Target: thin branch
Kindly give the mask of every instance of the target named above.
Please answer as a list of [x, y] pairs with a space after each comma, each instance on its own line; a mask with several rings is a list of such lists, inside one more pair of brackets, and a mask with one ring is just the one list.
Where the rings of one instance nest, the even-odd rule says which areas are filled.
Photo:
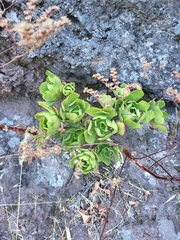
[[[180, 177], [172, 177], [165, 169], [165, 171], [169, 176], [170, 177], [166, 177], [160, 176], [150, 171], [150, 169], [149, 169], [138, 162], [135, 157], [132, 156], [128, 150], [125, 150], [123, 151], [126, 156], [134, 163], [143, 171], [147, 172], [151, 175], [158, 179], [163, 180], [172, 181], [176, 181], [180, 182]], [[164, 171], [164, 168], [160, 165], [163, 169]]]

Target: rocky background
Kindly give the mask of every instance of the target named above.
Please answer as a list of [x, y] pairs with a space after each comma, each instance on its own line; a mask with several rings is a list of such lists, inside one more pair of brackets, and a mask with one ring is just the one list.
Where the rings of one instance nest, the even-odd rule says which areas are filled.
[[[123, 0], [103, 0], [99, 1], [71, 0], [65, 1], [57, 0], [41, 0], [37, 6], [35, 14], [39, 16], [50, 6], [55, 5], [59, 6], [59, 11], [53, 14], [53, 18], [57, 19], [65, 15], [71, 20], [72, 25], [65, 28], [58, 34], [48, 41], [40, 48], [15, 62], [0, 69], [0, 124], [6, 124], [12, 126], [18, 125], [25, 127], [37, 125], [33, 116], [39, 109], [36, 103], [37, 97], [39, 100], [38, 87], [45, 79], [45, 70], [49, 70], [68, 82], [75, 81], [80, 93], [86, 85], [92, 85], [98, 89], [103, 87], [92, 78], [93, 73], [100, 73], [109, 76], [109, 68], [115, 67], [119, 74], [119, 81], [124, 82], [136, 82], [141, 83], [148, 99], [154, 97], [159, 98], [163, 97], [168, 86], [171, 86], [180, 90], [180, 82], [175, 76], [174, 71], [180, 72], [180, 1], [174, 0]], [[88, 235], [88, 228], [84, 225], [81, 217], [77, 215], [77, 208], [81, 206], [82, 195], [89, 199], [89, 193], [98, 176], [83, 177], [78, 181], [73, 179], [72, 172], [68, 165], [69, 156], [64, 152], [59, 156], [52, 155], [43, 161], [37, 159], [30, 164], [24, 163], [22, 172], [21, 195], [21, 206], [19, 216], [19, 223], [17, 228], [17, 204], [19, 185], [20, 168], [17, 153], [20, 142], [23, 137], [12, 131], [0, 131], [1, 176], [0, 183], [1, 190], [0, 225], [0, 238], [8, 240], [18, 235], [17, 239], [41, 240], [48, 239], [61, 239], [68, 234], [68, 225], [73, 239], [99, 239], [98, 231], [89, 226], [93, 236]], [[132, 206], [128, 220], [123, 214], [123, 224], [117, 226], [121, 219], [122, 210], [114, 207], [115, 211], [110, 215], [108, 229], [113, 229], [106, 235], [108, 239], [139, 240], [180, 240], [180, 214], [179, 183], [161, 182], [147, 175], [131, 163], [128, 163], [124, 172], [123, 179], [124, 183], [119, 190], [137, 197], [141, 204], [136, 208]], [[154, 135], [146, 130], [132, 132], [124, 141], [127, 146], [144, 151], [154, 152], [163, 148], [167, 140], [165, 136], [158, 133]], [[4, 17], [10, 17], [15, 23], [24, 19], [23, 12], [26, 8], [26, 1], [17, 0], [15, 4], [6, 11]], [[0, 48], [1, 54], [0, 63], [3, 64], [13, 58], [12, 52], [4, 52], [12, 43], [5, 31], [1, 29], [0, 34]], [[167, 159], [167, 166], [174, 174], [178, 176], [179, 156], [171, 158], [173, 166], [169, 164]], [[174, 105], [169, 102], [167, 110], [170, 114], [168, 121], [174, 124], [177, 120]], [[117, 193], [115, 201], [115, 206], [124, 204], [121, 199], [121, 195]], [[145, 197], [145, 193], [134, 186], [150, 191], [151, 195]], [[8, 0], [3, 2], [7, 8], [12, 2]], [[127, 203], [135, 198], [127, 199], [125, 193], [124, 197]], [[176, 196], [166, 204], [165, 203], [171, 196]], [[45, 203], [38, 205], [37, 202]]]
[[[167, 87], [171, 85], [175, 87], [179, 88], [180, 84], [171, 75], [175, 70], [180, 72], [180, 67], [179, 63], [180, 53], [179, 43], [180, 39], [180, 24], [179, 20], [180, 12], [180, 2], [176, 0], [149, 1], [143, 0], [114, 0], [92, 1], [70, 0], [66, 1], [54, 0], [50, 1], [42, 0], [38, 5], [34, 16], [40, 16], [44, 10], [53, 5], [59, 6], [59, 11], [52, 16], [57, 19], [65, 15], [71, 20], [72, 25], [64, 29], [35, 52], [31, 52], [26, 58], [22, 58], [17, 62], [1, 69], [0, 78], [0, 82], [1, 96], [7, 94], [17, 96], [24, 94], [29, 94], [36, 95], [38, 91], [38, 86], [44, 79], [44, 73], [47, 68], [67, 81], [76, 81], [82, 88], [87, 84], [96, 83], [96, 80], [91, 78], [93, 74], [98, 72], [107, 76], [111, 67], [117, 68], [120, 81], [125, 82], [138, 82], [142, 84], [144, 90], [151, 96], [159, 97], [163, 96]], [[5, 13], [5, 17], [10, 17], [14, 22], [18, 22], [24, 18], [23, 11], [27, 9], [26, 5], [26, 1], [17, 0], [15, 5]], [[0, 39], [1, 51], [5, 50], [10, 43], [7, 40], [7, 36], [1, 31]], [[13, 57], [7, 53], [1, 56], [1, 63], [9, 60]], [[4, 1], [7, 5], [12, 1]]]

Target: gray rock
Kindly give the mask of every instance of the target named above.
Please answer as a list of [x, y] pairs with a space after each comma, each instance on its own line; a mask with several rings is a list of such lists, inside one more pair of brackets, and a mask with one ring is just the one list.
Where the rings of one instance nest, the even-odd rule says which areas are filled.
[[163, 239], [177, 239], [177, 234], [175, 233], [174, 226], [172, 221], [167, 219], [163, 219], [160, 221], [160, 225], [159, 230], [161, 234], [163, 237]]
[[[73, 21], [71, 26], [64, 28], [61, 32], [45, 43], [42, 47], [13, 63], [0, 69], [0, 96], [3, 97], [0, 102], [0, 123], [14, 126], [19, 125], [26, 127], [36, 124], [32, 116], [40, 110], [34, 101], [28, 99], [31, 95], [39, 98], [38, 89], [41, 82], [45, 80], [45, 69], [50, 70], [66, 81], [75, 81], [80, 92], [88, 84], [96, 84], [96, 80], [91, 77], [93, 73], [98, 72], [108, 77], [110, 67], [116, 67], [119, 74], [119, 81], [124, 82], [138, 82], [142, 84], [144, 90], [151, 98], [156, 96], [158, 98], [163, 96], [167, 87], [171, 85], [179, 90], [180, 82], [170, 76], [174, 70], [180, 71], [179, 23], [180, 1], [174, 0], [161, 0], [114, 0], [90, 1], [70, 0], [66, 1], [58, 0], [47, 1], [43, 0], [37, 7], [35, 15], [39, 16], [49, 6], [55, 4], [59, 6], [59, 11], [52, 16], [57, 19], [66, 14]], [[24, 163], [22, 177], [20, 217], [20, 233], [27, 239], [49, 239], [53, 232], [54, 223], [60, 237], [66, 226], [70, 226], [74, 231], [73, 239], [78, 239], [81, 234], [88, 239], [85, 227], [81, 222], [76, 225], [67, 225], [65, 221], [69, 216], [68, 224], [75, 218], [76, 221], [77, 209], [66, 209], [62, 200], [70, 202], [78, 192], [83, 193], [86, 198], [93, 185], [88, 185], [88, 175], [86, 180], [70, 180], [71, 170], [68, 166], [68, 159], [64, 156], [57, 156], [53, 158], [49, 157], [41, 161], [37, 159], [31, 163]], [[128, 167], [122, 172], [127, 176], [127, 180], [122, 183], [120, 190], [128, 191], [128, 181], [132, 183], [139, 188], [130, 188], [138, 199], [140, 198], [138, 190], [141, 187], [151, 193], [146, 202], [137, 208], [131, 207], [132, 217], [127, 220], [132, 221], [131, 227], [127, 224], [120, 228], [118, 216], [109, 218], [108, 228], [116, 230], [114, 237], [121, 239], [147, 239], [173, 239], [180, 240], [179, 225], [179, 216], [178, 203], [174, 199], [165, 205], [166, 201], [177, 192], [178, 186], [174, 183], [161, 182], [148, 175], [132, 162], [127, 162]], [[20, 166], [16, 156], [18, 145], [22, 138], [17, 133], [0, 131], [0, 154], [12, 154], [10, 159], [2, 158], [1, 167], [4, 172], [0, 183], [4, 190], [4, 197], [1, 191], [1, 206], [5, 200], [6, 204], [17, 203]], [[145, 128], [139, 134], [136, 130], [126, 133], [128, 137], [121, 137], [120, 141], [124, 146], [150, 153], [158, 151], [164, 147], [165, 137], [156, 132], [147, 133]], [[17, 206], [8, 206], [8, 217], [5, 207], [0, 207], [0, 237], [4, 239], [11, 239], [9, 231], [11, 226], [12, 233], [17, 232], [17, 227], [12, 224], [7, 226], [7, 222], [16, 222]], [[13, 21], [23, 20], [23, 12], [26, 8], [26, 0], [17, 0], [15, 5], [5, 13], [5, 17], [11, 17]], [[8, 34], [1, 30], [0, 35], [0, 51], [2, 52], [8, 48], [12, 41], [7, 41]], [[173, 168], [179, 165], [179, 159], [170, 158], [172, 165], [165, 161], [165, 167], [176, 176], [178, 172]], [[0, 63], [7, 62], [13, 57], [13, 52], [6, 52], [1, 56]], [[115, 206], [121, 206], [121, 196], [117, 198]], [[6, 101], [5, 96], [17, 97]], [[144, 192], [141, 190], [141, 196], [144, 201]], [[146, 165], [145, 159], [139, 162]], [[120, 234], [122, 229], [122, 238], [116, 233]], [[156, 155], [157, 160], [162, 156]], [[23, 202], [29, 204], [23, 206]], [[157, 174], [162, 172], [157, 170]], [[88, 189], [83, 192], [83, 188]]]
[[17, 146], [19, 146], [20, 142], [19, 138], [15, 137], [12, 137], [8, 142], [9, 147], [14, 148]]
[[180, 36], [180, 23], [176, 25], [173, 30], [174, 34], [178, 36], [179, 34]]
[[[38, 184], [42, 182], [47, 185], [49, 184], [51, 187], [52, 194], [54, 195], [56, 193], [53, 193], [53, 188], [59, 188], [63, 186], [68, 180], [72, 172], [68, 164], [69, 158], [64, 164], [61, 163], [63, 159], [62, 156], [57, 156], [52, 154], [48, 156], [42, 161], [42, 165], [39, 168], [37, 172], [36, 184]], [[62, 165], [60, 168], [60, 162]]]

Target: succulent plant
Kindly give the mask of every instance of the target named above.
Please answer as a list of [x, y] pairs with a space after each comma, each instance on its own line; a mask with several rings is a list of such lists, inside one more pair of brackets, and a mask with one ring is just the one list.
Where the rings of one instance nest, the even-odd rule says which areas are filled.
[[40, 123], [39, 124], [40, 128], [44, 131], [50, 136], [55, 134], [58, 130], [60, 126], [61, 122], [61, 120], [58, 114], [58, 112], [56, 108], [55, 107], [53, 108], [49, 106], [47, 102], [38, 102], [38, 104], [45, 108], [45, 109], [49, 111], [43, 111], [38, 113], [34, 116], [35, 118], [35, 119], [39, 120]]
[[108, 95], [104, 93], [100, 95], [98, 92], [91, 89], [85, 88], [85, 92], [90, 94], [96, 98], [101, 106], [97, 107], [92, 106], [86, 101], [79, 98], [79, 94], [75, 92], [75, 83], [62, 83], [58, 77], [49, 71], [46, 71], [47, 78], [45, 82], [41, 84], [40, 89], [44, 102], [40, 101], [37, 103], [46, 110], [36, 114], [35, 117], [39, 122], [40, 127], [45, 133], [40, 135], [40, 143], [42, 142], [42, 138], [48, 135], [58, 139], [59, 137], [62, 141], [62, 146], [71, 153], [72, 157], [70, 161], [70, 166], [75, 168], [77, 172], [86, 174], [96, 169], [101, 161], [107, 165], [109, 165], [113, 157], [117, 161], [121, 160], [120, 154], [123, 150], [122, 146], [113, 145], [110, 139], [110, 137], [116, 134], [124, 135], [125, 131], [125, 124], [131, 128], [140, 128], [143, 124], [147, 124], [162, 131], [166, 132], [166, 128], [163, 124], [168, 116], [166, 112], [161, 110], [165, 105], [164, 100], [155, 101], [154, 99], [148, 102], [142, 99], [144, 93], [141, 89], [139, 84], [123, 84], [119, 85], [117, 81], [116, 71], [112, 70], [113, 71], [111, 75], [113, 83], [108, 83], [108, 80], [99, 74], [97, 74], [97, 79], [104, 83], [115, 96]]
[[82, 128], [78, 126], [79, 127], [75, 127], [69, 128], [66, 132], [64, 138], [63, 136], [62, 145], [65, 146], [70, 146], [79, 145], [85, 143], [84, 132], [84, 128]]
[[92, 143], [99, 141], [104, 141], [111, 137], [114, 134], [118, 132], [118, 127], [115, 121], [113, 120], [97, 118], [97, 119], [92, 120], [89, 122], [87, 130], [84, 131], [85, 138], [86, 142], [91, 144]]
[[83, 100], [79, 99], [79, 94], [74, 92], [70, 94], [66, 99], [62, 101], [60, 111], [60, 116], [62, 117], [63, 121], [70, 121], [77, 122], [81, 120], [84, 116], [88, 108], [90, 108], [90, 104], [87, 102]]
[[79, 149], [74, 155], [70, 161], [69, 163], [70, 167], [74, 167], [75, 165], [75, 169], [82, 172], [83, 174], [87, 174], [87, 173], [91, 172], [98, 167], [99, 163], [98, 162], [98, 155], [94, 152], [91, 151], [87, 149]]
[[41, 84], [39, 90], [40, 88], [40, 93], [41, 93], [44, 100], [48, 102], [54, 103], [62, 97], [63, 93], [63, 85], [60, 79], [54, 74], [49, 71], [46, 71], [46, 75], [47, 75], [46, 81]]
[[69, 95], [73, 92], [75, 91], [75, 83], [73, 82], [69, 83], [68, 83], [64, 85], [62, 91], [64, 96], [68, 96]]
[[100, 144], [96, 146], [95, 150], [98, 156], [100, 161], [103, 162], [108, 166], [109, 166], [112, 158], [114, 158], [116, 162], [120, 161], [121, 159], [119, 153], [123, 151], [123, 148], [120, 146], [113, 146], [106, 144], [108, 145], [104, 144]]

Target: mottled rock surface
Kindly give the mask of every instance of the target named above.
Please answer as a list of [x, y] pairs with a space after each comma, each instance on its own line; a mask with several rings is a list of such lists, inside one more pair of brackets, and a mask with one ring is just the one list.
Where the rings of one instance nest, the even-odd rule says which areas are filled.
[[[24, 136], [12, 131], [0, 131], [0, 190], [0, 238], [6, 240], [14, 239], [18, 230], [19, 239], [41, 240], [50, 239], [62, 239], [69, 234], [74, 240], [78, 240], [80, 235], [83, 240], [98, 240], [103, 227], [103, 223], [96, 208], [96, 213], [89, 223], [85, 225], [77, 209], [86, 209], [89, 205], [96, 202], [103, 203], [103, 206], [108, 208], [110, 203], [108, 192], [109, 190], [112, 196], [114, 189], [112, 183], [113, 177], [117, 178], [120, 170], [116, 170], [113, 165], [106, 167], [102, 165], [100, 169], [101, 177], [105, 184], [101, 186], [106, 192], [98, 192], [92, 196], [93, 187], [96, 182], [100, 181], [99, 174], [89, 174], [80, 178], [79, 180], [75, 179], [72, 174], [72, 169], [68, 166], [69, 156], [65, 151], [58, 155], [52, 154], [44, 159], [36, 159], [29, 163], [23, 163], [22, 170], [18, 159], [18, 147]], [[104, 236], [114, 240], [170, 240], [172, 235], [175, 240], [180, 240], [180, 212], [179, 183], [159, 180], [143, 171], [132, 162], [126, 161], [121, 178], [121, 182], [116, 192], [109, 216]], [[7, 124], [11, 126], [37, 126], [33, 116], [39, 109], [35, 101], [23, 97], [16, 99], [1, 99], [0, 104], [0, 124]], [[169, 143], [166, 136], [155, 131], [150, 131], [146, 127], [139, 130], [127, 131], [124, 137], [114, 137], [113, 140], [128, 148], [134, 149], [137, 153], [142, 152], [146, 154], [151, 154], [163, 149]], [[179, 175], [179, 155], [173, 155], [161, 161], [166, 170], [174, 176]], [[170, 153], [170, 149], [150, 156], [157, 160]], [[173, 112], [168, 121], [175, 121], [176, 117], [171, 106], [168, 110]], [[144, 158], [139, 162], [144, 165], [150, 162]], [[156, 173], [162, 175], [162, 170], [157, 167]], [[20, 189], [19, 212], [18, 216], [18, 204], [19, 189]], [[21, 181], [21, 188], [18, 187]], [[17, 218], [19, 223], [17, 228]]]
[[[121, 82], [140, 82], [149, 98], [163, 96], [168, 85], [180, 90], [180, 82], [172, 76], [173, 70], [180, 71], [179, 61], [180, 57], [180, 1], [174, 0], [123, 0], [114, 0], [90, 1], [86, 0], [50, 1], [44, 0], [39, 3], [35, 13], [38, 17], [48, 6], [55, 5], [59, 6], [59, 11], [53, 14], [53, 18], [57, 19], [66, 14], [72, 22], [71, 26], [65, 28], [59, 33], [34, 52], [5, 67], [0, 69], [0, 124], [12, 126], [38, 126], [33, 116], [39, 109], [37, 102], [39, 85], [46, 78], [44, 73], [48, 68], [64, 80], [76, 82], [79, 93], [87, 85], [94, 84], [98, 88], [97, 81], [90, 76], [97, 72], [109, 77], [109, 68], [116, 67]], [[55, 240], [70, 236], [75, 240], [82, 239], [86, 240], [90, 239], [98, 240], [103, 226], [97, 210], [92, 223], [85, 225], [78, 211], [79, 208], [85, 209], [95, 201], [103, 202], [107, 208], [111, 202], [106, 192], [92, 197], [93, 186], [99, 180], [99, 175], [92, 175], [84, 176], [77, 180], [73, 177], [72, 172], [68, 165], [69, 156], [63, 152], [58, 156], [53, 154], [43, 159], [36, 159], [31, 163], [23, 163], [22, 174], [17, 153], [21, 141], [24, 137], [13, 131], [0, 131], [0, 239], [5, 240], [15, 239], [18, 234], [18, 239], [39, 240], [51, 239]], [[179, 192], [180, 186], [178, 182], [160, 181], [142, 170], [131, 161], [127, 161], [123, 171], [121, 182], [116, 192], [104, 237], [115, 240], [180, 240], [180, 197]], [[149, 154], [159, 151], [169, 145], [169, 141], [165, 135], [144, 128], [138, 131], [127, 131], [125, 137], [115, 138], [119, 143], [134, 150]], [[102, 166], [100, 170], [101, 176], [105, 184], [102, 188], [110, 190], [112, 195], [114, 189], [111, 182], [113, 177], [118, 177], [118, 171], [112, 166], [106, 168]], [[5, 16], [17, 22], [23, 19], [23, 12], [26, 8], [26, 1], [17, 0], [15, 5], [8, 9]], [[162, 161], [163, 166], [174, 176], [179, 175], [179, 155], [173, 155]], [[0, 52], [6, 50], [12, 43], [6, 32], [1, 29], [0, 36]], [[167, 123], [176, 123], [176, 118], [174, 106], [169, 104], [168, 112], [170, 116]], [[13, 58], [12, 52], [7, 51], [1, 55], [0, 64], [4, 63]], [[152, 156], [157, 160], [168, 154], [168, 150]], [[141, 163], [148, 164], [150, 160], [142, 158]], [[19, 188], [20, 190], [20, 207], [18, 210], [18, 202]], [[157, 168], [157, 174], [162, 174], [162, 169]], [[180, 133], [178, 132], [176, 141], [180, 141]], [[11, 1], [4, 1], [6, 8]]]

